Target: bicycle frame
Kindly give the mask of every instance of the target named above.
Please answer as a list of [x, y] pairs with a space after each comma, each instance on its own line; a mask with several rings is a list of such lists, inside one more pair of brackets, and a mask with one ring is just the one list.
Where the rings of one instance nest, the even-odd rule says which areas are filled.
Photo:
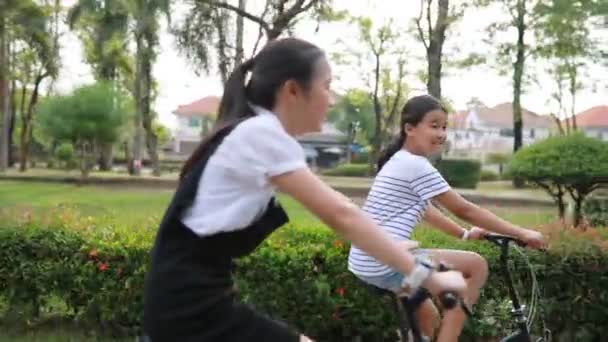
[[530, 334], [527, 325], [527, 319], [524, 311], [524, 307], [520, 304], [520, 300], [517, 292], [514, 286], [512, 277], [508, 266], [509, 248], [510, 243], [514, 243], [521, 246], [525, 246], [525, 243], [511, 237], [492, 234], [487, 234], [485, 239], [499, 246], [501, 250], [500, 261], [502, 273], [506, 281], [509, 294], [512, 304], [512, 316], [514, 319], [517, 331], [502, 339], [501, 342], [530, 342], [531, 340]]

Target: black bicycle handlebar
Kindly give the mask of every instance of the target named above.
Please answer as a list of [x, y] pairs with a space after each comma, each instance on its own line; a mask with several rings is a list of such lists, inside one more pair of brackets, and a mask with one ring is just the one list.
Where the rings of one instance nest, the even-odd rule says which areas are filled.
[[524, 248], [527, 244], [523, 241], [519, 239], [509, 236], [491, 233], [486, 233], [483, 237], [487, 240], [499, 246], [505, 246], [509, 244], [510, 243], [514, 243]]

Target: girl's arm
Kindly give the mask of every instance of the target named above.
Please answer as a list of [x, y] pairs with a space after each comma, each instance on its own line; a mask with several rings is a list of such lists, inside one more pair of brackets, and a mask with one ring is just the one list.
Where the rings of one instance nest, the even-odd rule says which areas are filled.
[[432, 204], [430, 204], [425, 213], [424, 219], [430, 224], [448, 234], [460, 239], [469, 240], [477, 240], [483, 237], [486, 232], [482, 229], [474, 226], [472, 229], [468, 230], [462, 227], [447, 216], [445, 215], [437, 208]]
[[458, 217], [472, 224], [497, 233], [515, 237], [523, 241], [529, 246], [533, 248], [543, 248], [545, 244], [542, 234], [536, 231], [522, 228], [502, 219], [486, 209], [480, 207], [468, 201], [452, 189], [435, 197], [440, 204]]
[[457, 238], [462, 238], [467, 230], [461, 227], [455, 222], [446, 216], [432, 204], [429, 205], [425, 213], [424, 220], [430, 224], [446, 233], [446, 234], [451, 235]]

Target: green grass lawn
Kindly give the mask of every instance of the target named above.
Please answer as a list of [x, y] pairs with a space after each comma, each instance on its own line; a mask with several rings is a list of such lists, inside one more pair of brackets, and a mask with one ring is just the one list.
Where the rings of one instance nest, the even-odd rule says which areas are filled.
[[[50, 210], [66, 207], [73, 208], [81, 215], [95, 217], [97, 222], [135, 226], [157, 224], [160, 220], [173, 194], [173, 190], [157, 189], [128, 188], [91, 186], [81, 186], [66, 184], [7, 181], [0, 181], [0, 218], [8, 219], [13, 218], [21, 212], [28, 212], [32, 215], [42, 215]], [[288, 212], [291, 219], [295, 221], [317, 221], [315, 217], [293, 200], [285, 196], [280, 196], [281, 201]]]
[[[0, 181], [0, 219], [7, 220], [17, 218], [25, 212], [32, 216], [43, 215], [49, 211], [64, 207], [73, 208], [79, 215], [94, 217], [98, 223], [119, 224], [136, 227], [156, 225], [162, 216], [173, 194], [173, 190], [90, 186], [81, 186], [66, 184], [8, 181]], [[554, 220], [555, 210], [548, 208], [522, 207], [487, 207], [499, 215], [511, 220], [515, 223], [527, 226], [534, 226], [546, 223]], [[318, 224], [319, 220], [299, 204], [287, 196], [279, 195], [280, 199], [293, 222]]]

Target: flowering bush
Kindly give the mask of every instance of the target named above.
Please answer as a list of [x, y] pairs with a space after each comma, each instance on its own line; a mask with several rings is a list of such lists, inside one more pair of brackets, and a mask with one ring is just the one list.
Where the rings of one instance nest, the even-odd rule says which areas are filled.
[[[148, 266], [150, 249], [155, 229], [100, 226], [95, 220], [75, 215], [68, 210], [47, 221], [46, 227], [24, 216], [20, 224], [6, 225], [0, 222], [0, 297], [6, 300], [10, 310], [19, 313], [24, 321], [36, 319], [39, 314], [50, 310], [50, 301], [60, 299], [66, 305], [61, 314], [98, 327], [103, 331], [127, 331], [131, 334], [138, 333], [142, 310], [144, 276]], [[304, 228], [296, 224], [280, 229], [252, 255], [239, 260], [236, 271], [237, 284], [243, 299], [269, 314], [290, 322], [309, 335], [323, 341], [349, 341], [361, 336], [363, 341], [394, 340], [396, 323], [390, 306], [368, 291], [346, 268], [348, 245], [322, 226]], [[530, 252], [539, 282], [543, 287], [542, 314], [554, 334], [562, 334], [566, 340], [595, 341], [608, 334], [605, 319], [608, 315], [608, 254], [595, 244], [586, 244], [573, 235], [547, 254]], [[498, 271], [498, 255], [496, 249], [484, 243], [467, 243], [444, 238], [432, 231], [420, 230], [417, 236], [424, 247], [462, 248], [477, 251], [489, 260], [492, 274], [476, 309], [475, 318], [468, 323], [463, 337], [479, 336], [486, 337], [503, 336], [510, 328], [506, 301], [507, 295]], [[523, 259], [515, 257], [514, 267], [523, 267]], [[526, 272], [524, 268], [515, 274], [520, 278]], [[528, 289], [524, 286], [521, 294], [526, 298]]]

